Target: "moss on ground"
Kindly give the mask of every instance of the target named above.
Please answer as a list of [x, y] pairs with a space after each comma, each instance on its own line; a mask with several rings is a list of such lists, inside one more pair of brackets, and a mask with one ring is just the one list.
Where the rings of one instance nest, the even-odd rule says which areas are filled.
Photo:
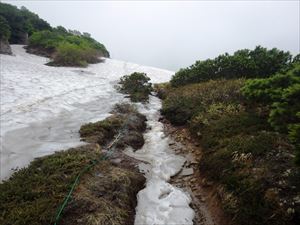
[[103, 146], [109, 143], [114, 137], [120, 133], [120, 137], [116, 144], [117, 147], [122, 148], [126, 146], [130, 146], [135, 149], [138, 149], [142, 147], [144, 143], [144, 139], [142, 134], [146, 129], [146, 117], [138, 112], [134, 106], [127, 103], [117, 104], [112, 111], [113, 115], [109, 117], [104, 120], [94, 123], [90, 123], [86, 124], [81, 127], [79, 132], [82, 139], [87, 142], [92, 143], [97, 143]]
[[[29, 166], [14, 173], [11, 178], [0, 184], [0, 224], [11, 225], [45, 225], [53, 224], [58, 208], [63, 201], [71, 186], [79, 172], [93, 161], [100, 159], [101, 155], [100, 149], [98, 145], [88, 145], [82, 147], [74, 148], [60, 152], [34, 160]], [[143, 176], [137, 173], [124, 168], [119, 168], [107, 162], [102, 161], [82, 176], [80, 184], [63, 214], [62, 221], [58, 224], [103, 224], [112, 225], [131, 224], [130, 221], [133, 218], [135, 205], [135, 196], [142, 187], [144, 180]]]
[[114, 115], [109, 117], [104, 120], [93, 123], [89, 123], [82, 126], [81, 127], [79, 132], [82, 139], [87, 142], [92, 143], [97, 143], [101, 145], [104, 145], [108, 143], [117, 133], [124, 123], [125, 117], [118, 115]]

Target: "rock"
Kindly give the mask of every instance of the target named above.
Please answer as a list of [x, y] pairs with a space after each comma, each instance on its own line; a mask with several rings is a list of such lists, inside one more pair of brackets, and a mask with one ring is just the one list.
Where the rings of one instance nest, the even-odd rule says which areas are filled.
[[122, 140], [123, 143], [130, 146], [134, 149], [136, 150], [140, 148], [144, 145], [144, 139], [142, 134], [138, 132], [134, 131], [131, 131], [123, 137]]
[[187, 164], [197, 164], [197, 162], [194, 157], [193, 154], [190, 153], [185, 156], [185, 157], [187, 161]]
[[2, 39], [0, 41], [0, 54], [5, 54], [12, 55], [11, 47], [10, 46], [8, 40]]
[[193, 174], [194, 172], [193, 168], [184, 168], [179, 175], [182, 176], [189, 176]]
[[131, 113], [133, 114], [129, 114], [129, 115], [126, 122], [125, 126], [127, 126], [128, 130], [133, 130], [143, 132], [146, 130], [146, 125], [145, 121], [147, 120], [145, 116], [141, 114], [135, 113]]
[[121, 163], [122, 161], [122, 159], [118, 158], [114, 159], [112, 159], [111, 162], [113, 165], [117, 165]]

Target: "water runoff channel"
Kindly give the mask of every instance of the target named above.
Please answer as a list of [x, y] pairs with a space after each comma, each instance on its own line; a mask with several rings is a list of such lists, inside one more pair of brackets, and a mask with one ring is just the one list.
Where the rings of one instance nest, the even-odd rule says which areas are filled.
[[172, 176], [176, 175], [181, 169], [185, 162], [185, 158], [174, 153], [169, 146], [170, 138], [164, 134], [163, 125], [159, 120], [160, 114], [161, 102], [158, 98], [151, 96], [148, 105], [138, 105], [139, 111], [147, 116], [147, 123], [148, 129], [144, 136], [145, 138], [145, 143], [142, 149], [134, 152], [132, 149], [127, 149], [126, 154], [143, 162], [139, 164], [140, 171], [145, 174], [146, 180], [146, 187], [139, 192], [137, 196], [138, 203], [136, 209], [135, 225], [193, 225], [194, 211], [190, 206], [191, 198], [188, 193], [184, 192], [183, 190], [172, 185], [168, 182]]

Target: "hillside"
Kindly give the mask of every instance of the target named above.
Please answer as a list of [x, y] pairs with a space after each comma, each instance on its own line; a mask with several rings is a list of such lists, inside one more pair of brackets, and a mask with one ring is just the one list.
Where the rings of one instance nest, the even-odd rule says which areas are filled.
[[[202, 148], [192, 150], [200, 154], [201, 158], [198, 164], [198, 169], [208, 182], [202, 182], [203, 177], [197, 181], [199, 186], [213, 186], [216, 194], [220, 200], [223, 210], [232, 217], [229, 224], [244, 225], [272, 225], [295, 225], [300, 218], [300, 170], [299, 166], [300, 148], [300, 113], [300, 71], [299, 56], [293, 57], [287, 52], [280, 51], [276, 49], [269, 50], [259, 47], [253, 51], [245, 50], [238, 51], [232, 56], [227, 54], [220, 56], [213, 60], [200, 61], [188, 68], [180, 70], [172, 78], [170, 83], [155, 86], [158, 94], [163, 100], [162, 113], [166, 119], [181, 130], [182, 126], [188, 130], [188, 137]], [[259, 49], [264, 57], [254, 61], [254, 54]], [[250, 53], [253, 57], [241, 57], [240, 52]], [[252, 68], [247, 73], [250, 64]]]
[[12, 5], [0, 3], [0, 25], [1, 23], [0, 36], [1, 46], [0, 53], [5, 54], [12, 54], [8, 43], [13, 44], [28, 44], [27, 51], [31, 53], [48, 57], [52, 60], [47, 65], [58, 66], [76, 66], [85, 67], [90, 63], [96, 63], [101, 61], [99, 57], [109, 57], [109, 53], [103, 44], [100, 43], [93, 39], [89, 33], [84, 32], [82, 33], [76, 30], [68, 30], [61, 26], [55, 28], [50, 26], [48, 23], [35, 14], [24, 7], [18, 8]]
[[[258, 46], [252, 49], [240, 49], [230, 54], [225, 53], [212, 58], [197, 61], [193, 64], [176, 72], [113, 59], [104, 45], [93, 38], [89, 33], [67, 29], [62, 26], [53, 27], [46, 21], [24, 7], [19, 8], [0, 2], [0, 58], [1, 62], [0, 115], [0, 224], [11, 225], [72, 225], [76, 224], [95, 225], [298, 225], [300, 219], [300, 54], [294, 56], [288, 51]], [[116, 48], [126, 47], [126, 59], [137, 53], [139, 58], [165, 60], [171, 65], [174, 56], [178, 65], [186, 60], [177, 56], [183, 45], [192, 57], [200, 58], [199, 49], [207, 56], [207, 49], [203, 47], [204, 42], [211, 52], [219, 52], [220, 48], [230, 51], [235, 48], [221, 41], [238, 36], [238, 44], [248, 43], [218, 20], [215, 28], [211, 21], [203, 20], [210, 31], [224, 30], [218, 42], [217, 51], [213, 51], [214, 39], [206, 38], [210, 45], [200, 39], [206, 35], [198, 17], [199, 11], [195, 6], [190, 16], [192, 20], [187, 23], [185, 14], [179, 24], [180, 14], [170, 15], [168, 24], [164, 19], [171, 8], [162, 6], [163, 14], [156, 7], [159, 23], [155, 23], [152, 11], [143, 13], [142, 6], [130, 21], [132, 11], [124, 7], [115, 7], [104, 2], [109, 8], [95, 8], [95, 12], [89, 8], [85, 23], [106, 34], [123, 40], [117, 40]], [[163, 58], [158, 58], [138, 47], [140, 43], [145, 45], [146, 37], [155, 47], [147, 45], [145, 49], [157, 51]], [[75, 8], [67, 12], [66, 8], [62, 8], [63, 20], [64, 14], [77, 16]], [[169, 26], [174, 25], [175, 33], [171, 32], [173, 38], [168, 38]], [[276, 35], [270, 35], [271, 39], [282, 46]], [[251, 40], [262, 43], [250, 31]], [[84, 22], [82, 17], [78, 17], [77, 25]], [[130, 32], [131, 38], [127, 39], [124, 31]], [[232, 23], [239, 33], [238, 24]], [[153, 34], [144, 36], [149, 30]], [[213, 20], [219, 16], [213, 13]], [[132, 25], [140, 25], [134, 30]], [[187, 59], [187, 54], [179, 54]], [[253, 12], [249, 18], [253, 21]], [[188, 47], [191, 41], [193, 49]]]

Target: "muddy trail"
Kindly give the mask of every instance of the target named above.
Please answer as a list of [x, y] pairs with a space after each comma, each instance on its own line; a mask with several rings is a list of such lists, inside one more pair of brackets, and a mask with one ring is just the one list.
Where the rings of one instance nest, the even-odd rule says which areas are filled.
[[199, 161], [201, 157], [199, 153], [196, 149], [200, 147], [193, 144], [183, 132], [177, 128], [175, 128], [162, 119], [159, 111], [161, 107], [161, 103], [159, 99], [151, 96], [148, 105], [138, 105], [139, 111], [147, 117], [147, 129], [144, 135], [145, 143], [143, 147], [136, 151], [129, 147], [124, 153], [129, 156], [140, 161], [138, 165], [139, 169], [146, 177], [146, 183], [145, 188], [140, 191], [137, 196], [137, 203], [135, 219], [135, 225], [147, 224], [152, 225], [160, 224], [205, 225], [213, 225], [226, 224], [226, 218], [223, 214], [216, 196], [212, 195], [213, 191], [201, 176], [197, 167]]
[[[103, 120], [82, 125], [79, 132], [82, 139], [89, 144], [59, 152], [35, 160], [26, 168], [15, 173], [12, 178], [0, 185], [0, 189], [3, 193], [0, 202], [3, 206], [3, 213], [0, 217], [0, 225], [4, 221], [9, 224], [53, 224], [54, 220], [62, 224], [84, 224], [91, 225], [95, 224], [138, 225], [160, 225], [164, 224], [177, 225], [211, 225], [224, 224], [224, 218], [218, 207], [218, 203], [205, 186], [197, 169], [197, 165], [200, 158], [194, 146], [184, 135], [182, 131], [169, 125], [164, 121], [160, 119], [161, 100], [151, 95], [149, 103], [132, 105], [127, 103], [117, 104], [112, 111], [112, 115]], [[70, 198], [59, 215], [56, 210], [64, 204], [64, 198], [69, 191], [75, 177], [82, 173], [80, 180], [75, 186]], [[11, 196], [19, 199], [19, 203], [15, 204]], [[36, 196], [29, 200], [28, 196]], [[91, 168], [86, 171], [87, 166]]]
[[179, 173], [172, 177], [170, 183], [175, 186], [182, 189], [191, 196], [191, 206], [195, 213], [195, 216], [193, 220], [193, 225], [225, 225], [230, 224], [229, 219], [224, 213], [221, 207], [221, 203], [219, 198], [217, 195], [216, 187], [201, 174], [198, 167], [201, 159], [201, 148], [198, 143], [193, 142], [193, 141], [185, 128], [177, 127], [172, 126], [168, 121], [161, 117], [160, 120], [164, 125], [164, 133], [169, 136], [170, 140], [169, 147], [177, 154], [183, 156], [186, 160], [182, 168]]
[[[213, 195], [213, 188], [199, 173], [197, 166], [201, 157], [199, 147], [190, 140], [185, 130], [171, 126], [166, 120], [162, 119], [159, 110], [162, 102], [157, 98], [152, 96], [147, 104], [137, 104], [133, 106], [127, 103], [117, 104], [113, 111], [113, 115], [102, 121], [83, 125], [80, 130], [80, 134], [84, 141], [102, 146], [108, 145], [107, 139], [112, 140], [116, 149], [110, 155], [108, 160], [114, 167], [110, 168], [98, 166], [96, 170], [96, 176], [86, 175], [74, 195], [75, 200], [67, 207], [67, 211], [62, 220], [62, 224], [72, 224], [72, 222], [81, 221], [93, 212], [102, 213], [96, 207], [103, 209], [102, 201], [108, 197], [108, 203], [112, 204], [114, 198], [120, 199], [121, 207], [117, 210], [126, 209], [128, 214], [125, 222], [123, 218], [118, 218], [122, 224], [149, 225], [167, 224], [194, 225], [221, 225], [226, 224], [226, 218], [219, 207], [219, 203], [217, 197]], [[123, 179], [121, 175], [126, 179], [131, 179], [128, 184], [136, 186], [133, 192], [126, 193], [126, 201], [119, 192], [114, 191], [119, 185], [122, 189], [124, 185], [119, 183]], [[110, 179], [117, 174], [120, 178], [113, 183], [104, 181]], [[107, 127], [107, 123], [111, 129], [104, 132], [100, 131], [102, 127]], [[128, 171], [128, 174], [123, 174], [118, 168]], [[105, 148], [100, 151], [105, 154], [109, 153]], [[129, 191], [126, 185], [124, 190]], [[129, 175], [131, 170], [134, 175]]]

